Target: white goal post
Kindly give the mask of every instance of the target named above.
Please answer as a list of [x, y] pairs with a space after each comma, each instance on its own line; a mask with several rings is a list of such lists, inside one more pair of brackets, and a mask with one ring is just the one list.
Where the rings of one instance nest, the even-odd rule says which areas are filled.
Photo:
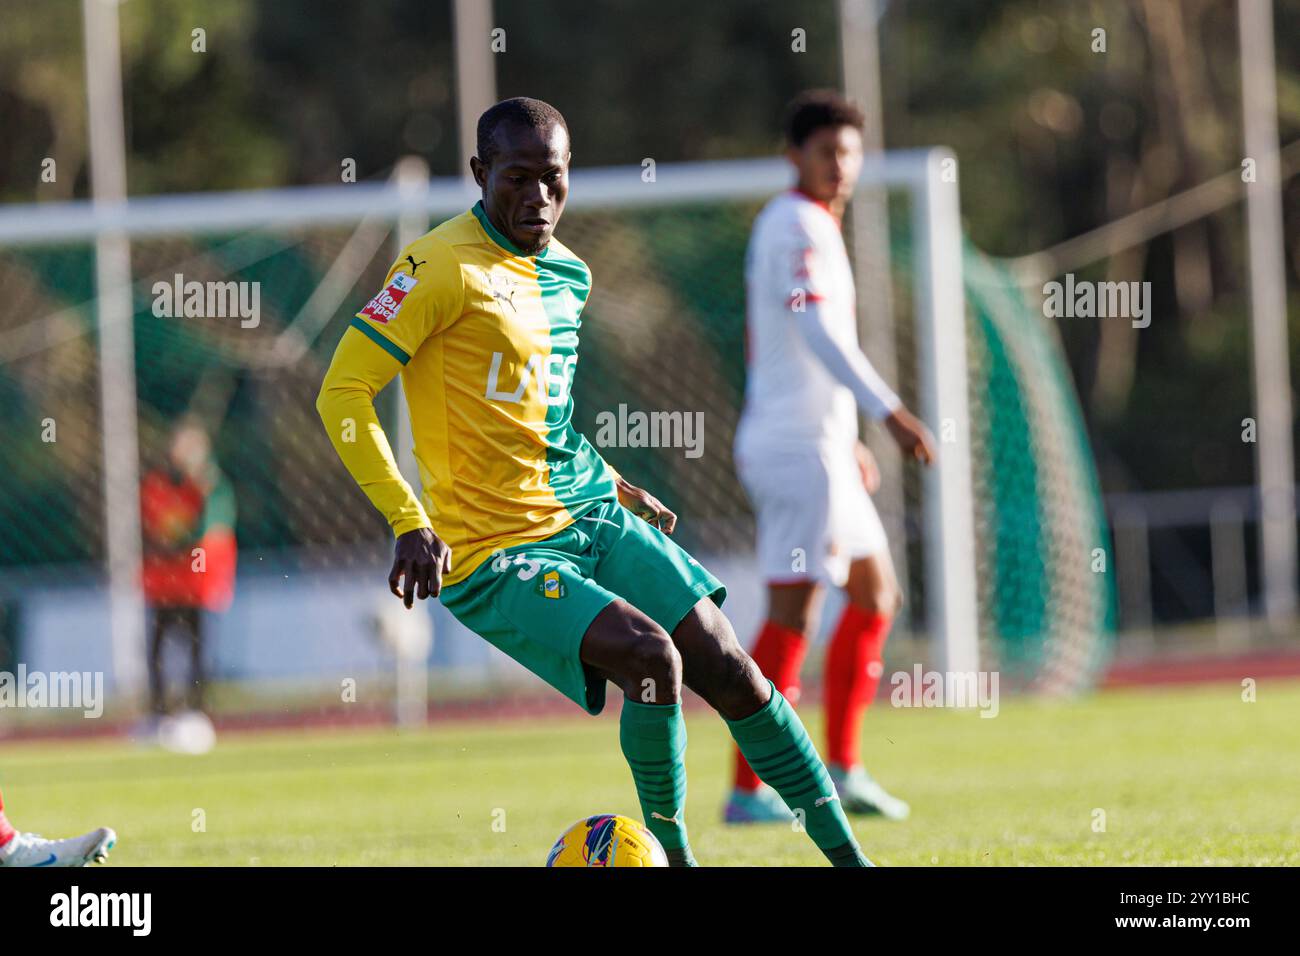
[[[939, 459], [923, 478], [923, 529], [926, 609], [937, 668], [953, 672], [975, 672], [979, 666], [977, 591], [962, 239], [955, 157], [943, 148], [888, 152], [866, 162], [859, 187], [900, 190], [909, 195], [916, 262], [913, 272], [920, 414], [939, 437]], [[92, 241], [108, 234], [132, 240], [150, 237], [382, 222], [397, 224], [425, 216], [434, 223], [464, 210], [478, 198], [472, 184], [459, 177], [435, 178], [419, 189], [396, 177], [388, 181], [229, 193], [140, 197], [113, 206], [83, 201], [0, 207], [0, 247]], [[790, 187], [792, 170], [782, 159], [659, 164], [651, 176], [641, 165], [572, 171], [567, 210], [590, 210], [760, 199]], [[122, 388], [124, 397], [133, 384], [106, 382], [105, 389]]]

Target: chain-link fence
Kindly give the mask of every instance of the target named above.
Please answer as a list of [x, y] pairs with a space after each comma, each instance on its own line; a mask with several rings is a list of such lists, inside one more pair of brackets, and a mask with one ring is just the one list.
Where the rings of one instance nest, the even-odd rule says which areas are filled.
[[[313, 407], [321, 378], [349, 318], [379, 287], [397, 248], [394, 228], [368, 219], [351, 224], [136, 238], [131, 247], [140, 473], [170, 469], [177, 424], [198, 425], [211, 437], [212, 457], [233, 488], [239, 571], [233, 604], [213, 622], [214, 677], [229, 684], [225, 699], [247, 703], [250, 686], [306, 688], [326, 700], [346, 675], [385, 673], [386, 653], [380, 642], [391, 534], [338, 462]], [[619, 441], [599, 450], [631, 480], [653, 491], [680, 515], [680, 543], [717, 567], [739, 598], [732, 611], [743, 639], [761, 615], [759, 582], [752, 566], [753, 517], [734, 470], [730, 449], [745, 386], [743, 253], [760, 200], [704, 200], [573, 209], [565, 215], [560, 238], [592, 267], [593, 291], [584, 315], [574, 423], [595, 441], [601, 413], [700, 412], [704, 428], [698, 454]], [[1092, 568], [1095, 550], [1109, 548], [1085, 435], [1055, 337], [1006, 277], [968, 250], [970, 397], [981, 636], [996, 660], [1018, 681], [1057, 688], [1085, 684], [1096, 671], [1112, 621], [1110, 578]], [[0, 639], [26, 656], [50, 662], [108, 660], [102, 577], [106, 554], [93, 244], [77, 241], [0, 248], [0, 415], [4, 468], [0, 510]], [[438, 610], [431, 673], [438, 694], [504, 700], [515, 694], [520, 671]], [[913, 243], [904, 227], [893, 240], [901, 395], [913, 404], [917, 389], [910, 295]], [[915, 519], [908, 563], [912, 608], [921, 608], [926, 584]], [[392, 385], [378, 398], [381, 419], [396, 447], [401, 397]], [[905, 497], [912, 518], [924, 504], [913, 473]]]

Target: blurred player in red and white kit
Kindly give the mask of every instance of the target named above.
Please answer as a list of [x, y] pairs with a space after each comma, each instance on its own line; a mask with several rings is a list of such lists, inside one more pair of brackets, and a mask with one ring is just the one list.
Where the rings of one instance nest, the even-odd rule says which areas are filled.
[[[799, 698], [799, 672], [826, 585], [845, 588], [847, 603], [830, 639], [824, 678], [828, 767], [846, 812], [905, 818], [909, 805], [887, 792], [866, 773], [859, 756], [859, 724], [882, 676], [882, 649], [902, 599], [882, 526], [869, 495], [879, 486], [879, 470], [858, 435], [857, 409], [886, 427], [906, 457], [929, 465], [935, 454], [932, 436], [874, 370], [858, 345], [854, 280], [841, 232], [841, 218], [857, 182], [863, 159], [861, 110], [833, 91], [809, 91], [793, 101], [786, 116], [786, 155], [797, 171], [797, 187], [772, 199], [755, 220], [747, 255], [747, 382], [745, 404], [735, 442], [737, 468], [757, 513], [759, 564], [768, 586], [768, 615], [751, 653], [762, 671], [791, 703]], [[789, 820], [789, 810], [736, 753], [735, 786], [724, 813], [728, 823]]]

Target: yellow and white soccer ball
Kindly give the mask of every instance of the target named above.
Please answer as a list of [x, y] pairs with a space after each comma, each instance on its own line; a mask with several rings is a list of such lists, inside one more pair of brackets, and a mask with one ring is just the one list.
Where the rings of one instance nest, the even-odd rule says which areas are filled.
[[664, 849], [650, 831], [637, 821], [628, 817], [614, 814], [596, 814], [579, 821], [561, 835], [550, 851], [546, 863], [547, 867], [667, 867], [668, 862]]

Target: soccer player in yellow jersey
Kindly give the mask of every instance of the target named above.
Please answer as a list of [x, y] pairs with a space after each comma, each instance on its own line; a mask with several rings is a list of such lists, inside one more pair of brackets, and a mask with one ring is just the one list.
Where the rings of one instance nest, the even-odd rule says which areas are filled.
[[[458, 619], [594, 715], [603, 709], [607, 680], [624, 691], [619, 735], [647, 824], [675, 865], [694, 865], [685, 824], [685, 727], [679, 705], [684, 682], [721, 714], [749, 765], [780, 794], [833, 865], [869, 866], [846, 820], [827, 772], [794, 711], [743, 651], [721, 609], [726, 588], [669, 538], [677, 518], [652, 495], [621, 478], [573, 426], [571, 390], [578, 358], [578, 332], [592, 277], [585, 263], [553, 236], [567, 198], [570, 139], [566, 122], [552, 106], [532, 98], [499, 102], [480, 116], [471, 167], [482, 201], [402, 249], [380, 292], [350, 321], [323, 382], [317, 406], [332, 443], [353, 477], [392, 526], [397, 542], [388, 588], [410, 608], [414, 598], [438, 597]], [[401, 373], [424, 493], [418, 499], [400, 475], [372, 404], [376, 393]]]

